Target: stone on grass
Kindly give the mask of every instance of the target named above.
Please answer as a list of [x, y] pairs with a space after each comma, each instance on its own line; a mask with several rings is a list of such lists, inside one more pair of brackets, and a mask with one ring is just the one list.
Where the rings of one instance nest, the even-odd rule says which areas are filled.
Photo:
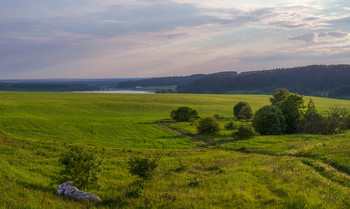
[[87, 192], [77, 189], [77, 187], [73, 186], [72, 182], [68, 181], [68, 182], [62, 184], [58, 186], [57, 190], [57, 194], [60, 195], [72, 198], [76, 200], [87, 200], [100, 201], [101, 199], [96, 195], [91, 194]]

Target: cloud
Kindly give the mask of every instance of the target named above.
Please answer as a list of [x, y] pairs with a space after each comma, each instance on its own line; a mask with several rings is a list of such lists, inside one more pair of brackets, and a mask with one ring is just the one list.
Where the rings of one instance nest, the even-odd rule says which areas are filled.
[[308, 33], [310, 34], [306, 34], [295, 36], [289, 36], [288, 39], [291, 40], [303, 41], [308, 42], [314, 42], [317, 36], [317, 34], [313, 33]]
[[311, 42], [318, 43], [323, 43], [327, 42], [328, 43], [333, 42], [346, 41], [350, 40], [350, 33], [338, 31], [328, 31], [330, 32], [314, 33], [310, 33], [301, 35], [293, 36], [289, 36], [288, 38], [289, 40], [302, 41], [309, 43], [313, 43]]

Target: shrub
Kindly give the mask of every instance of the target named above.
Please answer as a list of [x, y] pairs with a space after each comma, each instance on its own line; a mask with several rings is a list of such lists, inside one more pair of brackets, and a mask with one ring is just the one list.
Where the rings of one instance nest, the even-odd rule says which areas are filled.
[[224, 127], [226, 130], [233, 130], [237, 129], [238, 125], [237, 127], [237, 124], [232, 121], [230, 121], [226, 123]]
[[240, 125], [235, 133], [234, 131], [233, 134], [233, 138], [239, 140], [249, 139], [252, 138], [257, 135], [256, 130], [255, 132], [254, 128], [249, 125]]
[[135, 175], [145, 180], [152, 179], [156, 170], [157, 166], [158, 168], [159, 158], [157, 157], [151, 158], [143, 157], [136, 155], [135, 155], [129, 159], [127, 163], [129, 167], [129, 172], [133, 175]]
[[261, 108], [255, 113], [252, 123], [252, 125], [256, 131], [262, 135], [277, 135], [284, 134], [286, 128], [285, 125], [285, 120], [284, 116], [282, 112], [278, 107], [274, 106], [265, 106]]
[[250, 105], [248, 104], [244, 106], [243, 106], [240, 111], [237, 117], [238, 119], [242, 119], [249, 120], [253, 117], [253, 112]]
[[327, 134], [327, 124], [325, 119], [322, 115], [317, 112], [315, 105], [312, 100], [311, 98], [308, 104], [306, 112], [305, 112], [301, 127], [301, 131], [304, 133], [313, 134]]
[[239, 114], [239, 113], [244, 106], [248, 105], [248, 103], [246, 102], [240, 101], [240, 102], [236, 104], [233, 108], [233, 114], [237, 119]]
[[202, 119], [198, 122], [198, 124], [197, 128], [198, 134], [208, 135], [212, 135], [217, 134], [220, 130], [219, 124], [215, 118], [207, 117]]
[[88, 186], [96, 184], [98, 179], [98, 175], [101, 171], [100, 166], [102, 161], [97, 158], [97, 150], [86, 149], [80, 146], [70, 146], [69, 149], [61, 154], [59, 160], [58, 159], [59, 164], [63, 166], [63, 169], [59, 171], [59, 176], [57, 180], [61, 183], [67, 181], [71, 181], [77, 188], [84, 189]]
[[186, 122], [200, 118], [199, 117], [199, 115], [197, 111], [189, 107], [185, 106], [181, 106], [175, 110], [171, 111], [170, 116], [173, 119], [179, 122]]
[[348, 128], [348, 119], [349, 117], [348, 110], [345, 108], [337, 106], [332, 106], [328, 112], [328, 116], [326, 117], [327, 129], [327, 133], [329, 134], [333, 134], [340, 133], [344, 130]]
[[221, 120], [225, 117], [218, 115], [220, 114], [215, 114], [213, 117], [218, 120]]

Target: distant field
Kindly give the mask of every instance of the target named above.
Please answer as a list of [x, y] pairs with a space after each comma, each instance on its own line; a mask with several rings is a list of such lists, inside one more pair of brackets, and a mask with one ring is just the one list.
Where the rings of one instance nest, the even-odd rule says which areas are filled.
[[[99, 94], [65, 93], [30, 93], [0, 92], [0, 111], [1, 115], [0, 126], [0, 131], [7, 135], [24, 139], [45, 140], [72, 143], [83, 143], [89, 145], [119, 148], [149, 148], [153, 149], [174, 148], [184, 148], [194, 146], [192, 142], [169, 133], [157, 127], [153, 123], [160, 120], [169, 118], [170, 111], [181, 105], [188, 105], [198, 110], [202, 116], [211, 115], [217, 113], [226, 117], [231, 117], [233, 105], [239, 101], [247, 101], [252, 105], [254, 110], [268, 103], [269, 96], [259, 95], [201, 95], [179, 94], [130, 95], [126, 94]], [[314, 98], [316, 104], [323, 113], [330, 105], [338, 104], [350, 106], [350, 101]]]
[[[217, 113], [225, 117], [223, 123], [232, 118], [232, 106], [241, 100], [251, 104], [254, 110], [269, 103], [269, 96], [257, 95], [204, 95], [182, 94], [142, 94], [138, 95], [114, 94], [56, 93], [0, 92], [0, 194], [0, 208], [149, 208], [315, 208], [350, 208], [350, 131], [334, 136], [308, 135], [260, 136], [249, 140], [233, 141], [230, 131], [221, 131], [219, 135], [206, 137], [197, 135], [194, 124], [186, 123], [173, 123], [168, 120], [170, 111], [182, 105], [190, 106], [198, 110], [201, 116], [210, 116]], [[87, 190], [100, 196], [103, 201], [99, 203], [77, 202], [54, 195], [57, 184], [52, 184], [52, 177], [56, 175], [59, 168], [57, 160], [60, 153], [66, 149], [66, 143], [75, 143], [105, 148], [99, 154], [103, 161], [102, 170], [99, 182], [100, 187]], [[134, 154], [155, 154], [160, 156], [160, 165], [155, 178], [140, 185], [135, 184], [135, 178], [128, 173], [126, 161]], [[350, 107], [350, 101], [321, 98], [312, 98], [319, 110], [324, 114], [331, 105], [340, 105]], [[137, 188], [142, 189], [141, 197], [132, 197], [125, 195]], [[182, 170], [177, 169], [182, 166]]]

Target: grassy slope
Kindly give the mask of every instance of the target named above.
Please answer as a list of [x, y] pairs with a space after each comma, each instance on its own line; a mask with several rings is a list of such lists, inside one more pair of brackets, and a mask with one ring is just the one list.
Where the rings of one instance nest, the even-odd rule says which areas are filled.
[[[0, 135], [0, 208], [84, 208], [88, 206], [107, 207], [123, 206], [129, 208], [234, 208], [350, 208], [349, 169], [350, 132], [335, 136], [312, 136], [308, 135], [270, 136], [258, 137], [251, 140], [232, 142], [228, 132], [222, 132], [222, 136], [203, 138], [204, 141], [211, 141], [211, 147], [180, 149], [191, 147], [194, 143], [158, 128], [153, 122], [168, 118], [169, 111], [180, 105], [189, 105], [199, 110], [202, 116], [218, 113], [231, 118], [233, 104], [241, 100], [251, 103], [255, 110], [268, 103], [268, 96], [240, 95], [113, 95], [61, 93], [10, 93], [2, 92], [0, 106], [1, 115], [0, 130], [6, 135]], [[52, 177], [58, 170], [57, 159], [60, 152], [64, 150], [64, 141], [111, 148], [127, 148], [135, 151], [108, 149], [100, 155], [104, 160], [100, 181], [101, 188], [89, 190], [99, 195], [104, 200], [101, 204], [79, 203], [58, 197], [54, 193], [56, 185], [49, 185]], [[155, 153], [161, 155], [160, 169], [155, 179], [140, 186], [133, 184], [135, 179], [127, 173], [126, 160], [137, 151], [142, 154]], [[334, 100], [315, 98], [315, 103], [323, 112], [332, 104], [350, 105], [350, 101]], [[142, 187], [142, 196], [138, 198], [125, 197], [125, 193], [137, 187]], [[186, 123], [177, 125], [191, 132], [195, 129]], [[187, 165], [183, 171], [176, 171], [182, 163]], [[146, 150], [153, 149], [172, 148], [164, 150]]]

